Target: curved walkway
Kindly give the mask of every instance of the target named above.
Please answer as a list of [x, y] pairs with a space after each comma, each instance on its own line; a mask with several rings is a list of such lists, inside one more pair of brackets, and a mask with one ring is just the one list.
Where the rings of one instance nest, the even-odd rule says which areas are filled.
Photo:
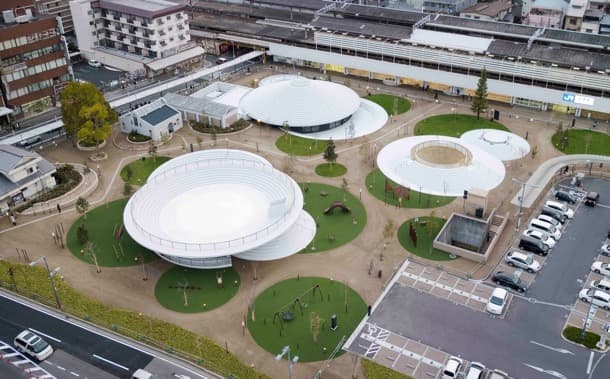
[[[565, 155], [550, 159], [541, 164], [527, 181], [523, 201], [523, 207], [530, 208], [537, 199], [548, 183], [559, 170], [560, 168], [574, 164], [593, 163], [597, 164], [602, 163], [610, 166], [610, 156], [606, 156], [586, 154], [575, 154], [571, 155]], [[519, 206], [521, 191], [518, 191], [511, 201], [513, 205]]]

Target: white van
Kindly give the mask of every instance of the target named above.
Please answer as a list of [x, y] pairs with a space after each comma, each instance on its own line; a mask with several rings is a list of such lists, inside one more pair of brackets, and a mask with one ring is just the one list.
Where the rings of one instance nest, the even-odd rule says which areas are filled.
[[151, 373], [147, 371], [142, 369], [139, 369], [135, 371], [131, 377], [131, 379], [156, 379], [158, 378]]
[[530, 222], [529, 227], [532, 228], [541, 230], [548, 233], [550, 235], [556, 240], [560, 240], [562, 233], [552, 224], [551, 223], [536, 219], [532, 219]]
[[560, 202], [549, 200], [550, 201], [546, 201], [545, 206], [559, 211], [563, 213], [568, 219], [572, 219], [574, 216], [574, 211], [566, 205]]

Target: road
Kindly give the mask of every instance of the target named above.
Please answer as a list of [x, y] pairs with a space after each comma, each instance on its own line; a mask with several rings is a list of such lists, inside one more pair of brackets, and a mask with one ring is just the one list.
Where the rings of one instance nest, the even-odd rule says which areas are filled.
[[[0, 340], [12, 345], [13, 338], [22, 330], [29, 329], [40, 335], [55, 347], [55, 353], [48, 359], [41, 363], [41, 367], [59, 378], [128, 378], [137, 369], [144, 368], [155, 373], [160, 378], [174, 378], [173, 373], [185, 375], [193, 379], [212, 378], [217, 377], [196, 371], [187, 365], [178, 364], [159, 353], [153, 353], [128, 343], [120, 337], [100, 334], [97, 330], [89, 326], [80, 325], [72, 320], [68, 321], [36, 306], [16, 302], [0, 291]], [[4, 368], [0, 367], [0, 376], [2, 376]]]

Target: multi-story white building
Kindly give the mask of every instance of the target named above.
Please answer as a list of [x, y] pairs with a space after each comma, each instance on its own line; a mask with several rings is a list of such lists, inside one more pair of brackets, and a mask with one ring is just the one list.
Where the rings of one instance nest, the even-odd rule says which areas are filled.
[[154, 73], [168, 69], [183, 68], [200, 59], [204, 50], [190, 42], [189, 26], [185, 6], [163, 0], [71, 0], [70, 7], [74, 21], [74, 28], [81, 53], [85, 58], [97, 60], [105, 64], [131, 72], [144, 69]]
[[37, 7], [39, 14], [44, 15], [58, 16], [61, 18], [62, 22], [63, 29], [62, 33], [73, 33], [73, 22], [70, 10], [69, 4], [69, 0], [34, 0], [34, 3]]

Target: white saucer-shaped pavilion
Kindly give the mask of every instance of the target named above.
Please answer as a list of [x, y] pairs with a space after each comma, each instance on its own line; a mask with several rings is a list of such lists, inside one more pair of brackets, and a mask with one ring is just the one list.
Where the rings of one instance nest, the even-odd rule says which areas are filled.
[[278, 259], [297, 253], [309, 244], [315, 235], [316, 225], [312, 217], [303, 210], [303, 195], [297, 183], [290, 177], [275, 169], [263, 158], [251, 153], [237, 150], [220, 149], [195, 152], [171, 160], [162, 165], [150, 175], [146, 184], [131, 197], [124, 210], [123, 219], [126, 230], [137, 243], [155, 252], [164, 259], [182, 266], [197, 268], [215, 268], [231, 266], [231, 256], [249, 260], [264, 261]]
[[511, 132], [502, 130], [490, 129], [477, 129], [466, 132], [461, 135], [460, 139], [472, 145], [479, 147], [492, 155], [503, 161], [508, 161], [522, 158], [528, 154], [530, 150], [530, 145], [525, 139]]
[[457, 138], [443, 136], [427, 135], [404, 138], [393, 142], [383, 148], [377, 156], [377, 163], [379, 168], [385, 176], [402, 186], [418, 191], [430, 194], [444, 196], [461, 196], [464, 190], [478, 189], [491, 190], [501, 183], [505, 175], [505, 169], [503, 163], [494, 156], [475, 146]]
[[261, 80], [259, 87], [253, 90], [243, 97], [240, 102], [241, 112], [256, 121], [283, 128], [288, 128], [291, 134], [313, 139], [328, 140], [328, 139], [343, 140], [363, 136], [380, 129], [387, 123], [388, 116], [384, 109], [376, 103], [360, 98], [352, 89], [340, 84], [322, 80], [313, 80], [295, 75], [274, 75]]

